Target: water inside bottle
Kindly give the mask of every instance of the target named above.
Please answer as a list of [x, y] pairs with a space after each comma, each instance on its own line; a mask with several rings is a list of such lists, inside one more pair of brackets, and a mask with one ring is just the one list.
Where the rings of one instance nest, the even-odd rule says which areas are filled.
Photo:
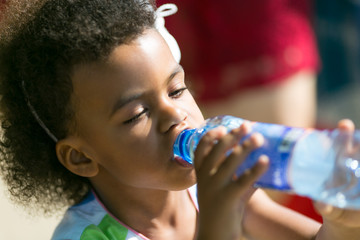
[[[348, 146], [343, 141], [344, 136], [340, 136], [338, 131], [327, 131], [319, 132], [312, 133], [301, 141], [295, 146], [292, 164], [289, 171], [293, 187], [297, 193], [313, 198], [315, 200], [321, 201], [341, 208], [360, 208], [360, 174], [359, 151], [349, 151]], [[353, 144], [348, 142], [347, 144]]]

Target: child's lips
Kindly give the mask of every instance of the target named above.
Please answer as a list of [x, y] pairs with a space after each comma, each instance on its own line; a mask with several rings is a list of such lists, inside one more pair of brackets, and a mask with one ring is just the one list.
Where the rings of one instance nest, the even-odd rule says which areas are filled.
[[176, 162], [182, 166], [185, 167], [189, 168], [193, 168], [193, 165], [189, 163], [180, 157], [175, 155], [173, 158], [175, 162]]

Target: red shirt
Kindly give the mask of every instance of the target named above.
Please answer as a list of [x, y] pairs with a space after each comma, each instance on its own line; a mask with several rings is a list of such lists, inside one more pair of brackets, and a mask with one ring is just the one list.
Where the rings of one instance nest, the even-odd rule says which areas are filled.
[[[303, 0], [251, 0], [247, 1], [227, 0], [209, 0], [205, 1], [195, 0], [172, 0], [178, 7], [178, 12], [174, 15], [166, 18], [166, 26], [168, 30], [176, 39], [180, 47], [182, 54], [181, 64], [184, 66], [186, 74], [192, 77], [191, 82], [195, 87], [196, 99], [204, 101], [215, 100], [226, 96], [237, 91], [260, 85], [275, 83], [300, 70], [304, 69], [317, 70], [319, 63], [316, 44], [311, 22], [311, 5], [309, 1]], [[158, 6], [170, 1], [157, 0]]]

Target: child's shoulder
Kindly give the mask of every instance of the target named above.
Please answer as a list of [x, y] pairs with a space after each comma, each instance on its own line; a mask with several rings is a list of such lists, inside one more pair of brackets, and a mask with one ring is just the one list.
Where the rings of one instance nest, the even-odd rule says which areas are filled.
[[113, 239], [130, 240], [128, 239], [137, 240], [142, 240], [147, 239], [124, 224], [111, 215], [97, 198], [93, 192], [90, 192], [82, 202], [69, 208], [66, 212], [63, 218], [53, 234], [52, 240], [84, 240], [88, 239], [97, 240], [106, 240]]
[[[88, 239], [97, 240], [119, 239], [124, 240], [146, 240], [147, 238], [129, 227], [117, 219], [108, 212], [101, 202], [96, 196], [94, 192], [90, 191], [89, 193], [83, 201], [69, 208], [65, 213], [63, 218], [57, 227], [53, 235], [52, 240], [84, 240]], [[190, 196], [198, 209], [197, 198], [197, 184], [188, 189]]]
[[69, 208], [65, 213], [61, 221], [57, 227], [52, 238], [53, 240], [62, 239], [79, 239], [86, 228], [92, 225], [96, 225], [99, 223], [106, 213], [97, 202], [93, 193], [89, 193], [87, 197], [80, 203]]

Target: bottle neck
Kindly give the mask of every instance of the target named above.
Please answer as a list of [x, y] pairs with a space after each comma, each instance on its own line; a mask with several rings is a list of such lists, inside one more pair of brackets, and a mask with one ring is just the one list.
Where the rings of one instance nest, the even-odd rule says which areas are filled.
[[174, 144], [173, 151], [174, 149], [174, 155], [180, 156], [182, 158], [186, 161], [191, 164], [193, 164], [192, 157], [191, 159], [190, 152], [190, 147], [191, 137], [196, 130], [197, 129], [186, 129], [179, 134]]

